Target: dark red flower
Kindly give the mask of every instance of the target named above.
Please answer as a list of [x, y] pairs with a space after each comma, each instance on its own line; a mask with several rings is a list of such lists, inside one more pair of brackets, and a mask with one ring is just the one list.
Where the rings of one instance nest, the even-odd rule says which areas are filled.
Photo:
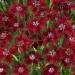
[[14, 32], [20, 28], [24, 27], [23, 26], [23, 22], [20, 20], [14, 19], [16, 20], [11, 21], [9, 29], [9, 31]]
[[14, 66], [13, 71], [14, 75], [29, 75], [28, 69], [27, 68], [25, 64], [18, 64]]
[[3, 12], [2, 14], [1, 12], [0, 19], [0, 24], [5, 24], [9, 25], [9, 22], [13, 20], [14, 18], [13, 14], [9, 12]]
[[2, 49], [0, 49], [0, 55], [1, 59], [0, 57], [1, 62], [3, 60], [5, 60], [5, 62], [10, 62], [12, 58], [12, 56], [10, 55], [8, 50], [4, 48]]
[[9, 44], [10, 44], [10, 40], [4, 40], [0, 39], [0, 48], [8, 48]]
[[75, 50], [75, 33], [73, 32], [74, 33], [70, 32], [72, 33], [67, 37], [67, 39], [69, 43], [71, 48]]
[[54, 48], [46, 49], [45, 50], [45, 57], [44, 57], [46, 60], [47, 61], [54, 63], [53, 64], [57, 62], [59, 60], [58, 51], [57, 52], [56, 47], [52, 47]]
[[62, 3], [66, 1], [64, 0], [51, 0], [51, 1], [53, 4], [58, 3]]
[[54, 65], [54, 64], [50, 64], [46, 66], [44, 70], [43, 75], [60, 75], [58, 70], [57, 66]]
[[9, 32], [3, 32], [1, 33], [0, 34], [0, 39], [4, 40], [8, 40], [8, 42], [11, 38], [11, 36]]
[[63, 56], [62, 60], [61, 58], [62, 63], [64, 66], [68, 66], [68, 67], [72, 65], [74, 61], [75, 60], [71, 57], [67, 56]]
[[39, 18], [41, 19], [37, 18], [31, 17], [28, 22], [27, 25], [28, 29], [33, 32], [35, 33], [41, 31], [43, 28], [44, 30], [45, 24], [45, 19], [43, 18]]
[[33, 64], [31, 63], [37, 64], [41, 56], [39, 56], [41, 55], [34, 51], [31, 51], [25, 58], [26, 63], [29, 64]]
[[50, 8], [45, 4], [43, 5], [41, 5], [38, 9], [34, 10], [32, 10], [32, 11], [34, 15], [45, 19], [46, 20], [48, 20], [48, 17], [50, 12]]
[[20, 48], [24, 51], [26, 51], [29, 46], [30, 46], [32, 42], [30, 38], [26, 36], [22, 37], [24, 36], [20, 35], [16, 37], [16, 46]]
[[67, 4], [69, 8], [75, 8], [75, 2], [73, 1], [74, 2], [70, 1], [66, 1], [66, 5]]
[[45, 33], [43, 41], [45, 43], [55, 42], [53, 43], [57, 42], [59, 33], [58, 32], [56, 29], [53, 30], [49, 28], [47, 32]]
[[70, 57], [73, 57], [74, 59], [75, 55], [75, 50], [71, 48], [70, 49], [70, 45], [69, 47], [65, 46], [62, 46], [62, 49], [61, 47], [59, 51], [59, 55], [62, 59], [64, 55], [65, 57], [66, 55]]
[[27, 5], [30, 6], [31, 6], [32, 10], [37, 10], [37, 7], [38, 9], [41, 5], [45, 4], [45, 0], [27, 0]]
[[26, 14], [26, 6], [23, 5], [19, 3], [14, 3], [16, 4], [12, 4], [9, 9], [9, 12], [13, 14], [17, 14], [17, 12], [19, 16], [24, 17]]
[[[71, 34], [72, 30], [71, 25], [71, 23], [67, 22], [66, 18], [62, 19], [59, 19], [55, 25], [56, 25], [56, 28], [54, 29], [57, 29], [59, 33], [59, 34], [63, 35], [63, 34], [67, 36], [70, 34]], [[64, 19], [65, 19], [65, 20], [64, 21]]]
[[0, 64], [0, 75], [7, 75], [7, 65], [5, 64]]

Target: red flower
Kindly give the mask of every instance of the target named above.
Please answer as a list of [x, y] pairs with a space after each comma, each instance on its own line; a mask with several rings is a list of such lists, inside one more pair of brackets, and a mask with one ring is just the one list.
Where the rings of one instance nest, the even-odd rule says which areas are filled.
[[71, 48], [75, 50], [75, 33], [70, 32], [74, 35], [69, 34], [71, 35], [67, 37], [67, 39], [69, 43]]
[[65, 34], [67, 37], [70, 33], [71, 35], [72, 30], [71, 25], [72, 24], [66, 21], [68, 20], [63, 20], [67, 18], [65, 18], [63, 19], [59, 19], [55, 25], [56, 25], [56, 29], [58, 30], [59, 34], [63, 34], [61, 35]]
[[20, 35], [16, 37], [16, 46], [20, 48], [24, 51], [26, 51], [29, 46], [30, 46], [32, 42], [31, 39], [26, 36], [22, 37], [24, 36]]
[[13, 71], [14, 75], [29, 75], [28, 69], [27, 69], [26, 65], [22, 64], [18, 64], [14, 66], [16, 67], [13, 68]]
[[2, 61], [4, 58], [5, 62], [10, 62], [10, 61], [12, 58], [12, 56], [10, 55], [8, 50], [6, 49], [0, 49], [0, 60]]
[[8, 47], [11, 37], [10, 33], [6, 31], [2, 32], [0, 34], [0, 47]]
[[16, 19], [12, 21], [11, 20], [9, 31], [14, 32], [20, 28], [24, 27], [23, 26], [23, 22], [20, 20], [16, 21], [18, 20]]
[[7, 65], [5, 64], [0, 64], [0, 75], [7, 75]]
[[52, 42], [54, 43], [57, 42], [59, 33], [58, 32], [56, 29], [53, 30], [49, 28], [48, 30], [49, 31], [45, 33], [43, 41], [45, 42], [43, 43], [47, 43]]
[[55, 65], [51, 64], [47, 66], [46, 66], [44, 70], [43, 75], [59, 75], [58, 69]]
[[45, 3], [45, 0], [27, 0], [27, 5], [32, 7], [32, 10], [35, 10]]
[[67, 56], [63, 56], [62, 60], [61, 58], [62, 63], [64, 66], [68, 66], [68, 67], [72, 65], [74, 61], [75, 60], [71, 57]]
[[0, 39], [0, 48], [7, 48], [9, 45], [10, 41], [8, 40], [4, 40]]
[[13, 20], [14, 18], [13, 14], [9, 12], [3, 12], [5, 13], [1, 13], [0, 18], [0, 24], [5, 24], [9, 25], [9, 22]]
[[33, 51], [31, 51], [25, 58], [26, 63], [29, 64], [33, 64], [31, 63], [37, 64], [39, 60], [40, 56], [37, 52]]
[[26, 16], [26, 7], [23, 5], [18, 3], [14, 3], [16, 4], [11, 5], [9, 9], [9, 12], [13, 14], [19, 13], [18, 14], [23, 17], [24, 17], [25, 14]]
[[54, 47], [50, 49], [46, 49], [45, 52], [45, 57], [44, 57], [46, 60], [47, 61], [54, 63], [53, 64], [57, 62], [59, 60], [58, 51], [56, 50], [56, 46], [54, 49]]
[[48, 20], [48, 17], [50, 12], [50, 8], [45, 4], [44, 5], [40, 5], [40, 7], [38, 9], [34, 10], [32, 10], [33, 14], [36, 16], [38, 16], [47, 20]]
[[41, 31], [45, 26], [45, 22], [44, 18], [39, 18], [41, 19], [37, 18], [31, 17], [28, 22], [27, 25], [28, 29], [31, 31], [35, 33]]
[[67, 1], [66, 2], [70, 9], [71, 8], [75, 8], [75, 2]]
[[65, 2], [65, 0], [51, 0], [52, 3], [61, 3]]
[[74, 57], [73, 58], [75, 57], [75, 53], [74, 49], [71, 48], [66, 46], [62, 46], [64, 47], [60, 48], [59, 53], [59, 55], [62, 59], [64, 55], [65, 57], [66, 55], [70, 57]]
[[4, 40], [8, 40], [9, 41], [11, 37], [10, 33], [6, 32], [2, 32], [1, 34], [0, 32], [0, 39]]

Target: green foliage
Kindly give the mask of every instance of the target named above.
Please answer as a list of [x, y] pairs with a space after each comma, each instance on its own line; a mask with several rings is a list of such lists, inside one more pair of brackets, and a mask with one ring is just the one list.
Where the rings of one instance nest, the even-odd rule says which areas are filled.
[[62, 72], [61, 70], [62, 75], [71, 75], [71, 70], [68, 68], [62, 67]]
[[58, 39], [57, 46], [59, 48], [61, 48], [63, 44], [64, 39], [62, 37]]
[[71, 10], [72, 21], [75, 22], [75, 10]]
[[53, 24], [51, 23], [53, 22], [48, 20], [46, 23], [46, 26], [47, 28], [52, 27]]
[[20, 4], [21, 2], [22, 4], [26, 2], [28, 0], [20, 0]]
[[50, 5], [50, 0], [46, 0], [46, 4]]
[[32, 64], [30, 68], [30, 75], [41, 75], [41, 70], [39, 66], [34, 64]]

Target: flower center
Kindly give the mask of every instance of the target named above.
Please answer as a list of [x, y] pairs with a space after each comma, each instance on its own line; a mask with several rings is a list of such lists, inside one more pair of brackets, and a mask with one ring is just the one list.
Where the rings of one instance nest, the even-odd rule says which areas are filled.
[[7, 34], [5, 32], [1, 34], [1, 38], [3, 39], [6, 38]]
[[68, 55], [69, 55], [73, 54], [73, 50], [69, 49], [68, 49], [64, 52]]
[[49, 55], [51, 56], [55, 56], [56, 55], [56, 51], [55, 50], [51, 50], [50, 52], [49, 50]]
[[24, 41], [22, 40], [18, 42], [17, 45], [18, 46], [23, 46], [24, 45]]
[[35, 7], [36, 7], [40, 5], [40, 2], [38, 1], [34, 1], [33, 4]]
[[75, 25], [73, 25], [72, 28], [73, 31], [75, 31]]
[[6, 16], [5, 15], [2, 19], [2, 21], [8, 21], [8, 17]]
[[16, 9], [16, 11], [22, 11], [22, 7], [21, 6], [17, 6]]
[[32, 60], [34, 60], [36, 58], [35, 55], [32, 54], [28, 57]]
[[4, 68], [0, 68], [0, 72], [1, 74], [4, 70]]
[[48, 35], [49, 38], [54, 38], [54, 35], [51, 31]]
[[36, 26], [36, 28], [39, 24], [39, 22], [37, 21], [33, 21], [33, 26]]
[[18, 71], [19, 73], [23, 73], [24, 72], [24, 68], [23, 67], [19, 67]]
[[14, 27], [19, 27], [19, 23], [14, 23]]
[[60, 24], [58, 27], [60, 31], [61, 29], [61, 31], [65, 29], [65, 25], [64, 24]]
[[52, 67], [50, 68], [49, 68], [48, 72], [51, 73], [52, 73], [56, 70]]
[[75, 38], [74, 37], [70, 37], [69, 40], [69, 41], [74, 42], [75, 42]]
[[67, 63], [70, 63], [71, 59], [69, 58], [65, 58], [65, 60], [63, 60]]

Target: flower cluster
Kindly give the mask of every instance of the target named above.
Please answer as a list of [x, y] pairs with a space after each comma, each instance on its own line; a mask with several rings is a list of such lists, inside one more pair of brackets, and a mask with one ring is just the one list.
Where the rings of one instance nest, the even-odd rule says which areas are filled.
[[[72, 20], [72, 11], [75, 10], [75, 2], [72, 2], [68, 0], [48, 0], [48, 3], [47, 0], [25, 0], [27, 1], [22, 3], [19, 1], [13, 0], [14, 2], [7, 6], [6, 10], [0, 10], [0, 75], [38, 75], [61, 75], [61, 71], [63, 71], [62, 67], [65, 67], [69, 69], [73, 69], [72, 73], [71, 71], [71, 75], [75, 75], [75, 68], [74, 70], [75, 62], [75, 21]], [[33, 74], [36, 69], [39, 70], [40, 74]], [[66, 73], [65, 75], [67, 75]]]

